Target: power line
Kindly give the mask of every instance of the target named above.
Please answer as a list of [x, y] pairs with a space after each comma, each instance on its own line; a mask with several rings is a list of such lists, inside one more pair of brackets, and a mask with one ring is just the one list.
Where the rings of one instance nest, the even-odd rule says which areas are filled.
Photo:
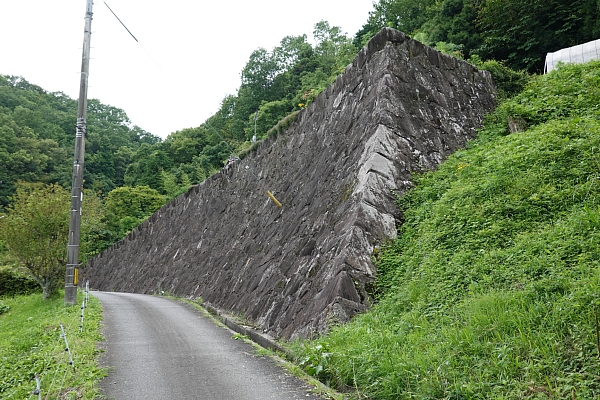
[[115, 17], [127, 31], [133, 38], [135, 41], [139, 43], [139, 42], [137, 39], [125, 25], [114, 12], [108, 5], [105, 1], [104, 3], [106, 6], [111, 12]]

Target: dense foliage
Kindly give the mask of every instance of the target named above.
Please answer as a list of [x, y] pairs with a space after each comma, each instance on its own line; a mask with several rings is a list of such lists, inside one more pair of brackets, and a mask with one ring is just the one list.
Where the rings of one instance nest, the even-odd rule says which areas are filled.
[[114, 190], [109, 193], [105, 201], [105, 218], [108, 224], [108, 230], [114, 234], [113, 240], [117, 240], [123, 237], [130, 232], [148, 217], [165, 204], [166, 198], [157, 191], [146, 186], [129, 187], [125, 186]]
[[363, 44], [383, 27], [388, 26], [408, 33], [424, 43], [462, 52], [466, 59], [475, 54], [486, 60], [492, 59], [506, 62], [509, 67], [519, 70], [524, 69], [534, 72], [542, 70], [546, 53], [586, 42], [600, 37], [600, 0], [393, 0], [381, 0], [374, 4], [374, 10], [370, 13], [368, 21], [357, 34], [354, 40], [355, 44]]
[[[70, 187], [72, 175], [72, 163], [77, 106], [77, 102], [61, 93], [51, 93], [18, 77], [0, 75], [0, 208], [7, 205], [18, 181], [50, 183], [57, 183], [65, 187]], [[155, 144], [160, 140], [130, 123], [124, 111], [101, 103], [93, 98], [89, 103], [87, 118], [88, 128], [86, 143], [85, 186], [97, 192], [107, 193], [111, 190], [124, 184], [125, 169], [131, 162], [134, 152], [142, 143]]]
[[[565, 66], [546, 76], [534, 77], [521, 93], [500, 106], [468, 149], [455, 153], [437, 171], [418, 177], [416, 188], [399, 201], [406, 217], [396, 241], [388, 245], [378, 256], [378, 286], [382, 293], [374, 309], [312, 344], [299, 345], [299, 360], [311, 371], [340, 387], [349, 387], [373, 399], [492, 398], [514, 399], [527, 398], [596, 398], [600, 396], [599, 335], [598, 315], [600, 308], [600, 162], [600, 61], [587, 64]], [[506, 117], [523, 118], [530, 127], [525, 132], [509, 134]]]
[[28, 275], [20, 273], [8, 267], [4, 267], [0, 269], [0, 298], [5, 297], [13, 297], [19, 295], [26, 295], [41, 292], [41, 288], [39, 284]]

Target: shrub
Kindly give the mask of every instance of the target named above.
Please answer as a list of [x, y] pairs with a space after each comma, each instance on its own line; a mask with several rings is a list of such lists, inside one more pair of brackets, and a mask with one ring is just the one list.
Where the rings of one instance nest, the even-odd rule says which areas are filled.
[[32, 278], [16, 272], [10, 268], [6, 267], [1, 269], [0, 270], [0, 297], [4, 297], [7, 296], [12, 297], [20, 295], [26, 295], [34, 293], [41, 293], [41, 286], [34, 280]]
[[492, 74], [494, 82], [499, 90], [500, 99], [509, 98], [521, 92], [528, 82], [531, 76], [525, 71], [516, 71], [508, 67], [504, 63], [494, 60], [490, 60], [482, 62], [478, 56], [474, 55], [468, 61], [475, 65], [480, 69], [488, 71]]

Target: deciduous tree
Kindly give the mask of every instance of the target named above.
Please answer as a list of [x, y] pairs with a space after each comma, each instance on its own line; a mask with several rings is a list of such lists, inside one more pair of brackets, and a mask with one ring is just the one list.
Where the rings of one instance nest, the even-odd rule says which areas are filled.
[[[41, 183], [31, 183], [19, 182], [5, 213], [0, 215], [0, 240], [4, 241], [10, 256], [18, 260], [20, 264], [35, 280], [42, 287], [44, 300], [50, 297], [64, 283], [66, 263], [69, 224], [70, 192], [57, 184], [45, 185]], [[92, 194], [83, 204], [83, 212], [81, 222], [80, 262], [84, 262], [88, 255], [94, 252], [94, 245], [90, 243], [94, 231], [102, 230], [100, 221], [102, 216], [101, 203]]]
[[69, 225], [69, 214], [70, 194], [67, 190], [56, 184], [50, 185], [20, 183], [10, 205], [0, 220], [0, 237], [4, 240], [9, 251], [42, 287], [44, 300], [50, 297], [60, 286], [64, 282]]

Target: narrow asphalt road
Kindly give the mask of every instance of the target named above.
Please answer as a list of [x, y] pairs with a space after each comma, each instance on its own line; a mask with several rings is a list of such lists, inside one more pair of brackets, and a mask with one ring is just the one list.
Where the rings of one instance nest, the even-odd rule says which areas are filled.
[[231, 331], [218, 326], [189, 306], [164, 298], [138, 294], [99, 292], [92, 292], [103, 304], [103, 333], [106, 339], [102, 346], [106, 351], [102, 358], [102, 364], [113, 367], [100, 386], [104, 395], [115, 400], [152, 399], [253, 400], [264, 400], [321, 399], [310, 393], [308, 385], [276, 365], [270, 358], [256, 356], [252, 346], [242, 341], [233, 339]]

